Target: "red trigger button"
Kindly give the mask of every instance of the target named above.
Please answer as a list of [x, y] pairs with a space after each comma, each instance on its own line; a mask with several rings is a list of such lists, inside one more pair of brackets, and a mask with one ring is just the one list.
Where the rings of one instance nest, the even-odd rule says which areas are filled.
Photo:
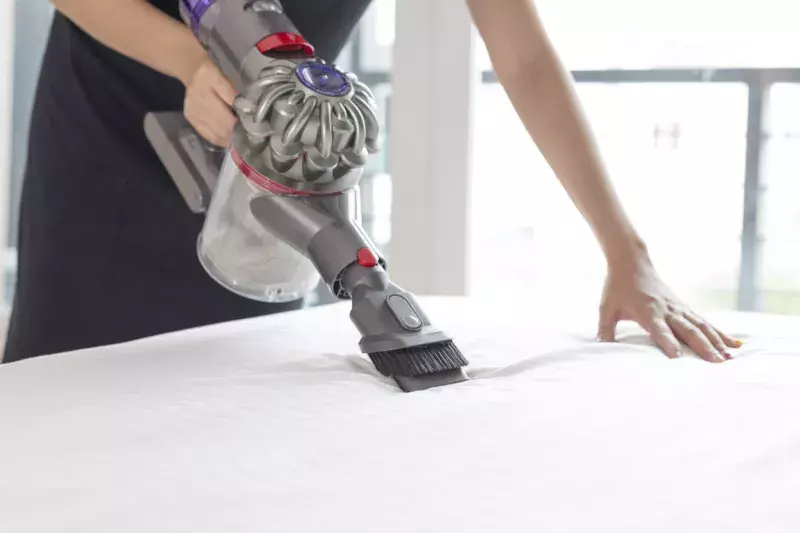
[[361, 266], [367, 268], [372, 268], [378, 265], [378, 260], [374, 253], [368, 248], [360, 248], [357, 252], [357, 263]]

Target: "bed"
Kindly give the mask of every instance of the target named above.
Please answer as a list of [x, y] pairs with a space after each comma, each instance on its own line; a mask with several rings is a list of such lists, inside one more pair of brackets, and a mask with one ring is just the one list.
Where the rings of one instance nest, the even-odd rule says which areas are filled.
[[434, 532], [797, 533], [800, 523], [800, 319], [735, 313], [717, 316], [717, 321], [746, 342], [730, 362], [714, 366], [691, 356], [670, 362], [632, 325], [621, 326], [618, 344], [595, 343], [593, 317], [540, 309], [511, 309], [462, 298], [430, 298], [421, 300], [435, 321], [450, 331], [471, 361], [471, 382], [409, 394], [402, 393], [354, 351], [357, 337], [341, 304], [181, 332], [124, 344], [47, 357], [0, 367], [0, 532], [17, 533], [260, 533], [268, 532], [385, 533]]

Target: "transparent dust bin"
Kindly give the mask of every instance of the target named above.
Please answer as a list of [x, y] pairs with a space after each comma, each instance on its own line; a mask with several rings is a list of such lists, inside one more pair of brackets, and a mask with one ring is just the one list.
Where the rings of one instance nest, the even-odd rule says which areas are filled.
[[198, 256], [203, 266], [212, 278], [234, 293], [255, 300], [274, 303], [288, 302], [302, 299], [309, 295], [319, 284], [320, 276], [310, 260], [276, 237], [259, 223], [250, 212], [250, 201], [255, 196], [273, 194], [258, 187], [243, 175], [229, 153], [222, 167], [198, 242]]

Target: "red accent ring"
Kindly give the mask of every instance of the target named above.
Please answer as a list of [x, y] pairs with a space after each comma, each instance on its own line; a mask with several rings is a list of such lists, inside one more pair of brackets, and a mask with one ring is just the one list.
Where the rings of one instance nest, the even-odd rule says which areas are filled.
[[261, 189], [279, 195], [308, 196], [314, 196], [315, 194], [310, 192], [297, 190], [275, 182], [264, 176], [250, 166], [241, 156], [236, 150], [232, 149], [230, 153], [233, 161], [245, 177]]
[[268, 36], [258, 42], [256, 46], [260, 53], [265, 54], [272, 52], [286, 52], [301, 51], [309, 56], [313, 56], [315, 52], [314, 47], [305, 40], [301, 35], [285, 32], [280, 32]]

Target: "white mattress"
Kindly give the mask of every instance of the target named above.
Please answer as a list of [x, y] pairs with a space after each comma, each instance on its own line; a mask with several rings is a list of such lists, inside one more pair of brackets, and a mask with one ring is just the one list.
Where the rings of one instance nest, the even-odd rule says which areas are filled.
[[473, 362], [469, 383], [410, 394], [400, 392], [355, 353], [356, 336], [343, 305], [200, 329], [112, 347], [54, 356], [0, 367], [0, 532], [117, 533], [452, 532], [774, 533], [800, 530], [800, 319], [731, 315], [719, 319], [747, 342], [731, 362], [715, 366], [690, 357], [670, 362], [633, 329], [618, 345], [593, 343], [594, 320], [575, 318], [569, 326], [546, 310], [508, 311], [456, 299], [422, 300], [434, 319], [457, 336], [458, 344]]

